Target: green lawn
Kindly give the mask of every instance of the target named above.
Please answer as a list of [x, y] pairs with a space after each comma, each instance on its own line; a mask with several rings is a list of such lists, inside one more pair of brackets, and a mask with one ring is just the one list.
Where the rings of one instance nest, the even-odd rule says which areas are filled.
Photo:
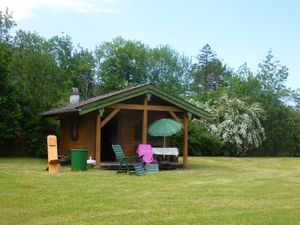
[[224, 158], [200, 157], [188, 159], [190, 164], [189, 169], [170, 171], [162, 171], [157, 174], [152, 174], [141, 177], [119, 174], [114, 171], [106, 171], [93, 169], [86, 172], [71, 172], [69, 168], [61, 168], [60, 174], [49, 174], [45, 171], [46, 165], [46, 160], [26, 158], [0, 158], [0, 224], [116, 224], [228, 224], [233, 225], [260, 224], [264, 225], [269, 224], [300, 224], [300, 158]]

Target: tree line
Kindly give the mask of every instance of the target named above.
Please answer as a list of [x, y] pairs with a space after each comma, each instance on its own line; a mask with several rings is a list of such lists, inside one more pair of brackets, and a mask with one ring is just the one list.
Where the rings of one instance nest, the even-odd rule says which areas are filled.
[[[53, 133], [59, 134], [59, 121], [41, 118], [39, 112], [67, 104], [71, 87], [78, 87], [83, 100], [97, 95], [147, 82], [187, 100], [211, 112], [215, 117], [211, 121], [199, 120], [193, 120], [190, 124], [189, 137], [190, 155], [228, 155], [235, 156], [239, 155], [272, 156], [300, 156], [299, 142], [300, 138], [300, 91], [288, 89], [285, 85], [288, 74], [288, 68], [279, 64], [270, 50], [264, 59], [258, 66], [258, 71], [254, 72], [245, 63], [236, 71], [232, 69], [222, 61], [208, 44], [201, 48], [196, 60], [177, 52], [168, 45], [162, 45], [155, 47], [151, 47], [139, 41], [128, 40], [118, 37], [110, 41], [101, 43], [92, 51], [78, 45], [74, 45], [71, 38], [67, 35], [58, 35], [47, 39], [34, 32], [19, 30], [11, 34], [16, 25], [8, 10], [0, 13], [0, 144], [13, 141], [20, 138], [25, 140], [30, 154], [40, 156], [45, 154], [44, 138], [46, 134]], [[173, 137], [173, 142], [180, 146], [182, 138], [180, 133]], [[9, 149], [1, 149], [1, 155], [9, 154]]]

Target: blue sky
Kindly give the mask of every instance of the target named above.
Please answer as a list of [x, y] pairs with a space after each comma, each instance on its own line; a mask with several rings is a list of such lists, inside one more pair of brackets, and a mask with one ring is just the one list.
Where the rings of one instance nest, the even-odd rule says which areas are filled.
[[105, 41], [109, 41], [118, 36], [128, 39], [138, 40], [153, 47], [162, 44], [168, 44], [177, 51], [191, 57], [195, 57], [206, 43], [210, 44], [219, 57], [232, 68], [236, 69], [246, 61], [254, 73], [257, 69], [257, 64], [263, 60], [267, 53], [271, 49], [276, 59], [288, 67], [290, 73], [287, 85], [295, 89], [300, 88], [300, 0], [214, 0], [209, 1], [195, 0], [97, 0], [1, 0], [0, 5], [2, 11], [6, 5], [12, 11], [19, 29], [34, 31], [47, 38], [63, 33], [71, 36], [74, 43], [93, 50], [95, 46]]

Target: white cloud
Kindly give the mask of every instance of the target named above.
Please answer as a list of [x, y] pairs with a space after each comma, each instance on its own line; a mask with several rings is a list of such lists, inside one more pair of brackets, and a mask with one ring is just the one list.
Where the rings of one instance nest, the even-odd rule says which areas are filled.
[[3, 11], [6, 7], [13, 12], [13, 18], [16, 20], [20, 20], [28, 18], [37, 17], [39, 9], [44, 8], [49, 8], [53, 10], [71, 12], [75, 12], [84, 14], [91, 13], [102, 13], [107, 14], [118, 13], [118, 7], [119, 0], [0, 0], [0, 10]]

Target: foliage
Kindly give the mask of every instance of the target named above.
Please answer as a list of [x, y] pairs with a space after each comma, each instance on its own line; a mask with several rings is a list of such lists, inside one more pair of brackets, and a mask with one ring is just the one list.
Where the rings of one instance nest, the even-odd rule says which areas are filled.
[[293, 107], [295, 111], [300, 112], [300, 89], [296, 89], [298, 90], [293, 90], [291, 93], [291, 97], [290, 101], [292, 102]]
[[28, 101], [36, 108], [40, 110], [45, 110], [55, 106], [63, 105], [66, 100], [62, 101], [63, 97], [67, 99], [68, 93], [71, 88], [72, 84], [63, 74], [58, 61], [53, 55], [51, 43], [35, 33], [20, 31], [18, 31], [15, 37], [14, 42], [15, 49], [14, 53], [13, 64], [14, 69], [13, 74], [15, 81], [18, 85], [19, 95], [30, 100]]
[[260, 102], [263, 97], [263, 91], [261, 82], [259, 80], [253, 73], [247, 65], [246, 63], [240, 67], [230, 81], [231, 85], [229, 89], [225, 92], [227, 93], [229, 97], [236, 97], [248, 103]]
[[21, 110], [19, 105], [17, 101], [17, 96], [15, 92], [15, 85], [11, 84], [10, 69], [11, 71], [10, 62], [12, 59], [12, 47], [10, 43], [10, 37], [9, 33], [10, 29], [14, 26], [14, 23], [7, 9], [5, 13], [0, 12], [0, 143], [4, 143], [4, 140], [14, 138], [18, 136], [20, 132], [20, 126], [19, 119], [21, 115]]
[[0, 42], [0, 144], [6, 139], [14, 138], [18, 136], [20, 131], [20, 125], [18, 121], [20, 117], [21, 111], [20, 107], [16, 99], [17, 97], [13, 86], [10, 82], [9, 75], [9, 62], [11, 59], [11, 48], [7, 43]]
[[289, 155], [293, 148], [297, 143], [294, 137], [298, 135], [296, 133], [298, 129], [291, 129], [288, 124], [297, 124], [297, 116], [292, 116], [291, 109], [285, 105], [284, 98], [290, 93], [285, 86], [285, 82], [288, 75], [288, 71], [286, 67], [279, 64], [279, 60], [274, 60], [274, 55], [269, 51], [263, 63], [259, 64], [259, 70], [257, 76], [258, 79], [262, 85], [262, 88], [259, 100], [265, 112], [265, 117], [262, 123], [266, 132], [266, 140], [261, 148], [262, 148], [262, 153], [266, 155]]
[[184, 94], [190, 81], [189, 72], [191, 65], [190, 59], [180, 55], [168, 46], [160, 46], [153, 49], [141, 43], [141, 42], [126, 40], [120, 37], [119, 37], [110, 42], [105, 42], [96, 48], [96, 55], [97, 73], [100, 84], [98, 93], [104, 93], [109, 91], [116, 90], [142, 83], [152, 83], [161, 88], [177, 94]]
[[82, 100], [83, 99], [87, 99], [94, 96], [96, 91], [95, 88], [96, 88], [95, 81], [95, 63], [96, 63], [92, 53], [86, 49], [84, 49], [80, 47], [79, 50], [75, 50], [74, 55], [73, 53], [71, 68], [73, 80], [73, 86], [78, 87], [81, 95]]
[[[295, 112], [294, 110], [290, 109], [289, 108], [287, 117], [285, 120], [286, 123], [285, 128], [284, 134], [285, 134], [283, 138], [285, 139], [285, 145], [283, 149], [279, 155], [287, 156], [300, 156], [300, 116], [299, 112]], [[287, 149], [286, 150], [286, 151], [283, 150]]]
[[267, 92], [267, 94], [271, 94], [279, 98], [283, 97], [287, 95], [287, 91], [285, 86], [284, 84], [287, 79], [288, 75], [288, 68], [285, 66], [281, 66], [278, 61], [274, 61], [273, 59], [274, 57], [271, 51], [268, 51], [268, 53], [265, 59], [263, 62], [258, 64], [259, 70], [257, 76], [261, 83], [263, 88], [263, 90]]
[[[221, 155], [221, 148], [222, 144], [218, 137], [214, 134], [208, 131], [208, 124], [206, 123], [202, 120], [192, 120], [189, 125], [189, 129], [188, 134], [189, 138], [188, 143], [189, 148], [187, 153], [191, 156], [214, 156]], [[174, 145], [179, 147], [181, 156], [183, 154], [182, 149], [183, 151], [183, 132], [181, 131], [180, 133], [173, 135], [171, 140]]]
[[[51, 132], [51, 128], [46, 121], [38, 115], [41, 111], [65, 104], [71, 85], [71, 77], [66, 77], [65, 68], [67, 67], [64, 59], [58, 55], [63, 55], [63, 50], [59, 51], [61, 42], [55, 47], [53, 39], [49, 41], [35, 33], [22, 31], [18, 31], [14, 38], [12, 56], [10, 63], [12, 69], [10, 73], [11, 81], [15, 86], [14, 92], [18, 95], [17, 100], [21, 110], [21, 116], [18, 120], [21, 126], [20, 136], [26, 139], [28, 149], [30, 154], [38, 156], [44, 156], [46, 151], [45, 140], [45, 136]], [[60, 40], [57, 36], [55, 40]]]
[[[300, 130], [299, 90], [290, 90], [284, 85], [288, 75], [288, 69], [277, 61], [270, 50], [265, 58], [258, 66], [258, 71], [254, 73], [249, 68], [245, 62], [236, 72], [217, 57], [217, 55], [208, 44], [201, 49], [194, 65], [191, 58], [178, 53], [168, 45], [163, 45], [152, 48], [138, 41], [128, 40], [118, 37], [110, 41], [99, 44], [93, 52], [80, 46], [74, 47], [71, 38], [67, 35], [57, 35], [47, 39], [34, 32], [18, 30], [13, 36], [12, 30], [16, 24], [7, 8], [4, 12], [0, 11], [0, 143], [15, 138], [26, 139], [32, 155], [41, 155], [45, 153], [44, 141], [46, 134], [57, 132], [59, 124], [50, 120], [46, 120], [38, 116], [40, 112], [52, 108], [66, 105], [71, 87], [78, 87], [82, 99], [142, 83], [149, 82], [173, 94], [201, 103], [200, 106], [214, 111], [218, 117], [214, 125], [215, 134], [208, 131], [208, 125], [211, 121], [194, 121], [190, 123], [189, 137], [190, 155], [230, 155], [299, 156]], [[178, 136], [173, 139], [177, 144], [181, 144]]]
[[214, 92], [221, 88], [226, 87], [230, 84], [228, 82], [233, 73], [228, 69], [226, 65], [225, 65], [218, 59], [216, 54], [207, 43], [200, 51], [200, 54], [197, 56], [198, 62], [193, 65], [193, 70], [194, 78], [192, 86], [192, 90], [195, 92], [196, 98], [200, 101], [206, 101], [211, 98], [209, 95]]
[[15, 21], [14, 21], [12, 16], [8, 9], [6, 7], [6, 9], [4, 12], [0, 11], [0, 42], [8, 42], [10, 41], [12, 36], [11, 36], [10, 32], [12, 28], [16, 25]]
[[174, 94], [181, 95], [186, 95], [189, 87], [191, 83], [191, 61], [189, 58], [179, 54], [174, 50], [170, 48], [167, 44], [166, 46], [160, 46], [149, 50], [149, 65], [147, 70], [148, 72], [148, 81], [153, 84], [162, 89]]
[[210, 127], [211, 132], [217, 135], [223, 143], [225, 148], [230, 150], [234, 149], [234, 154], [239, 155], [244, 154], [247, 150], [251, 150], [256, 148], [261, 145], [265, 138], [265, 133], [263, 128], [260, 122], [260, 117], [262, 113], [261, 107], [256, 103], [249, 105], [239, 99], [235, 98], [229, 98], [226, 94], [213, 102], [209, 102], [205, 105], [202, 106], [215, 115], [216, 117], [215, 121]]
[[98, 65], [98, 75], [100, 78], [100, 82], [101, 88], [100, 93], [121, 89], [128, 86], [140, 83], [144, 83], [148, 81], [147, 77], [148, 55], [148, 51], [147, 47], [140, 42], [132, 41], [128, 41], [119, 37], [110, 42], [105, 42], [101, 45], [97, 47], [96, 52], [96, 57]]
[[236, 98], [230, 99], [225, 94], [223, 97], [213, 103], [211, 110], [217, 117], [217, 124], [211, 126], [212, 132], [217, 134], [225, 145], [231, 146], [237, 150], [237, 154], [244, 153], [245, 151], [253, 149], [259, 147], [265, 139], [265, 133], [260, 121], [260, 118], [262, 111], [261, 107], [257, 104], [254, 103], [250, 105], [248, 105], [244, 102]]

